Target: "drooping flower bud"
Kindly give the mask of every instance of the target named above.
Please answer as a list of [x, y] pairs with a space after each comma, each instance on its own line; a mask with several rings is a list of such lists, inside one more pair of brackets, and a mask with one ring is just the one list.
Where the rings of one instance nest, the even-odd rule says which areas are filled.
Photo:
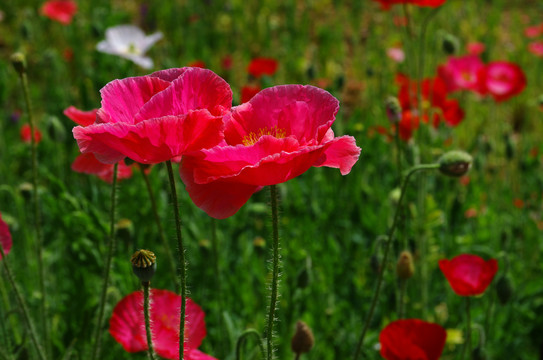
[[392, 96], [388, 96], [385, 101], [385, 107], [386, 113], [388, 118], [391, 123], [395, 124], [400, 122], [402, 117], [402, 111], [401, 106], [398, 99], [397, 98]]
[[448, 33], [443, 36], [442, 43], [442, 49], [446, 55], [453, 55], [458, 52], [459, 47], [459, 42], [458, 38], [451, 34]]
[[310, 351], [314, 344], [314, 338], [313, 334], [311, 330], [306, 323], [302, 321], [298, 321], [296, 325], [296, 331], [292, 339], [291, 344], [291, 348], [294, 353], [298, 355], [304, 353], [306, 353]]
[[439, 169], [442, 174], [454, 177], [458, 177], [462, 176], [466, 174], [470, 168], [471, 164], [473, 160], [471, 156], [466, 152], [457, 150], [453, 150], [446, 153], [442, 155], [438, 162], [439, 164]]
[[17, 53], [12, 54], [10, 59], [15, 69], [18, 73], [19, 75], [23, 74], [26, 70], [26, 60], [24, 54], [19, 52], [15, 52]]
[[415, 269], [411, 252], [404, 250], [400, 255], [397, 263], [396, 270], [397, 275], [400, 279], [405, 280], [409, 279], [414, 275]]
[[156, 257], [154, 253], [148, 250], [141, 249], [137, 251], [132, 255], [131, 260], [133, 271], [135, 275], [139, 278], [141, 282], [149, 282], [152, 278], [156, 270]]

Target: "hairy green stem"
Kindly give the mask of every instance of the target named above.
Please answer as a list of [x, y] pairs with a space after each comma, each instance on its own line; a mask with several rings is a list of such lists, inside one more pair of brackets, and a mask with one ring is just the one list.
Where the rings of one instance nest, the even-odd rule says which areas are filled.
[[270, 302], [265, 334], [267, 345], [267, 360], [272, 360], [274, 356], [273, 339], [273, 329], [275, 318], [275, 313], [277, 306], [279, 275], [280, 268], [279, 241], [278, 201], [277, 194], [277, 185], [271, 185], [270, 187], [272, 226], [272, 250], [273, 254], [272, 265], [272, 278]]
[[107, 255], [103, 278], [98, 315], [96, 326], [94, 333], [94, 343], [91, 360], [96, 360], [100, 354], [102, 337], [102, 326], [107, 292], [114, 253], [116, 247], [115, 226], [116, 198], [118, 163], [115, 163], [113, 171], [113, 177], [111, 191], [110, 216], [110, 230]]
[[246, 329], [240, 336], [237, 341], [236, 346], [236, 351], [235, 360], [242, 360], [241, 352], [241, 348], [243, 344], [243, 342], [248, 336], [252, 335], [256, 337], [262, 358], [265, 358], [265, 353], [263, 344], [263, 340], [258, 332], [254, 329]]
[[171, 195], [174, 211], [178, 246], [179, 264], [179, 278], [181, 297], [180, 331], [179, 335], [180, 339], [179, 346], [179, 360], [184, 359], [185, 327], [186, 299], [186, 262], [181, 229], [182, 225], [180, 215], [175, 182], [171, 160], [166, 161], [166, 162], [171, 190]]
[[369, 312], [366, 319], [356, 350], [354, 357], [355, 360], [359, 358], [365, 336], [371, 322], [380, 292], [384, 276], [384, 271], [387, 265], [388, 257], [394, 233], [399, 217], [401, 205], [406, 191], [405, 191], [410, 178], [413, 174], [419, 171], [439, 168], [439, 164], [421, 164], [410, 169], [404, 179], [402, 184], [400, 197], [397, 204], [393, 222], [387, 234], [387, 238], [381, 268], [379, 272], [376, 287], [372, 299]]
[[149, 360], [155, 360], [154, 354], [154, 350], [152, 340], [152, 336], [150, 324], [150, 287], [150, 283], [151, 282], [147, 281], [142, 283], [144, 295], [144, 314], [146, 334], [148, 349], [148, 354]]

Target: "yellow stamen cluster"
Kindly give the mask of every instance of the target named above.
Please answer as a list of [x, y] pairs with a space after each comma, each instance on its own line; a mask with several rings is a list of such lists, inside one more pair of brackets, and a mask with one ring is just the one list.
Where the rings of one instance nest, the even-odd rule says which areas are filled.
[[266, 127], [260, 129], [256, 132], [251, 132], [242, 139], [242, 143], [246, 146], [250, 146], [256, 143], [261, 137], [265, 135], [269, 135], [273, 136], [278, 139], [286, 137], [286, 131], [275, 126], [270, 128]]

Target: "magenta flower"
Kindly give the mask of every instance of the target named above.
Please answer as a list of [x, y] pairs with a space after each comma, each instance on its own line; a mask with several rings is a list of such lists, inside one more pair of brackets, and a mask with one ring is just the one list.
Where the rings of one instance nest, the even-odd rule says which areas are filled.
[[187, 155], [183, 159], [180, 171], [187, 190], [193, 202], [211, 216], [217, 218], [226, 218], [236, 213], [252, 194], [264, 186], [282, 183], [302, 174], [312, 166], [325, 166], [339, 168], [343, 175], [348, 174], [358, 159], [360, 152], [352, 136], [335, 137], [331, 127], [339, 107], [338, 100], [324, 90], [312, 86], [292, 85], [284, 85], [265, 89], [253, 97], [250, 101], [232, 109], [231, 116], [227, 117], [224, 131], [225, 139], [219, 146]]
[[225, 81], [210, 70], [188, 67], [159, 71], [146, 76], [114, 80], [101, 89], [102, 107], [98, 110], [96, 123], [84, 127], [79, 125], [72, 130], [82, 153], [94, 153], [99, 161], [114, 164], [127, 156], [138, 163], [153, 164], [172, 159], [188, 152], [213, 147], [223, 139], [223, 115], [231, 107], [232, 95], [230, 87]]
[[[12, 238], [9, 229], [8, 225], [2, 220], [1, 213], [0, 214], [0, 247], [1, 245], [5, 255], [6, 255], [10, 252], [12, 245]], [[0, 255], [0, 261], [2, 258], [1, 253]]]
[[484, 64], [478, 56], [474, 55], [468, 55], [460, 57], [450, 57], [447, 63], [438, 67], [438, 75], [444, 80], [448, 92], [460, 90], [468, 90], [477, 91], [479, 86], [479, 71], [484, 68]]
[[530, 52], [539, 57], [543, 57], [543, 41], [537, 41], [529, 44], [528, 48]]
[[[162, 358], [175, 360], [179, 358], [179, 329], [181, 296], [167, 290], [151, 289], [150, 314], [152, 339], [155, 352]], [[121, 344], [126, 351], [131, 353], [148, 350], [143, 312], [143, 294], [140, 290], [126, 296], [115, 306], [110, 322], [110, 333], [117, 342]], [[184, 360], [216, 360], [215, 358], [202, 352], [197, 349], [206, 335], [206, 329], [204, 320], [205, 314], [201, 308], [192, 299], [187, 299], [186, 304], [185, 342], [184, 355]]]
[[520, 67], [516, 64], [504, 61], [496, 61], [488, 64], [478, 72], [479, 80], [479, 92], [484, 95], [489, 94], [498, 102], [504, 101], [522, 92], [526, 85], [526, 76]]
[[450, 260], [446, 259], [439, 260], [439, 267], [447, 279], [451, 287], [457, 295], [464, 296], [473, 296], [482, 294], [490, 284], [498, 270], [498, 263], [494, 258], [487, 261], [478, 256], [469, 254], [461, 254]]

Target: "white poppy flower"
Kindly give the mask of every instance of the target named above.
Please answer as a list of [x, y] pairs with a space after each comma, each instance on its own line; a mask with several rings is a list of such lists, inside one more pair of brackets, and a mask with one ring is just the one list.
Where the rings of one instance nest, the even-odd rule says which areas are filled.
[[153, 67], [153, 62], [151, 58], [144, 56], [147, 50], [155, 43], [163, 37], [162, 33], [158, 32], [148, 36], [138, 27], [131, 25], [120, 25], [106, 29], [106, 39], [97, 44], [97, 50], [102, 52], [119, 56], [130, 60], [134, 62], [145, 69], [149, 69]]

